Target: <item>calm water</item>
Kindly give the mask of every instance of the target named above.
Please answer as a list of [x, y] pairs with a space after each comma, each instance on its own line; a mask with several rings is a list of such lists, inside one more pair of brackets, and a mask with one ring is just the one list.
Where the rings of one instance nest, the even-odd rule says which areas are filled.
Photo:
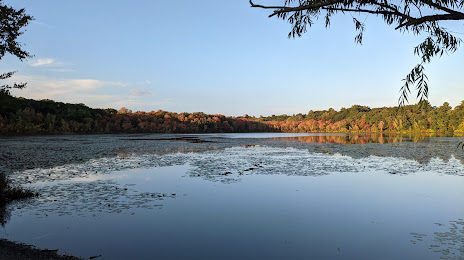
[[[41, 198], [16, 203], [6, 208], [7, 222], [0, 232], [1, 237], [84, 257], [101, 255], [101, 259], [424, 259], [464, 259], [464, 152], [456, 148], [459, 138], [446, 138], [334, 135], [223, 134], [219, 135], [151, 135], [3, 138], [0, 148], [0, 157], [18, 158], [16, 163], [2, 164], [3, 170], [8, 170], [15, 181], [41, 193]], [[44, 152], [25, 163], [17, 150], [39, 150]]]

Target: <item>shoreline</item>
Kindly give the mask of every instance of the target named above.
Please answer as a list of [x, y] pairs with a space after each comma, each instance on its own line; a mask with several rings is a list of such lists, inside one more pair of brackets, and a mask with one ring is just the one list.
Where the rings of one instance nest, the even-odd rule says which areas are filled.
[[64, 255], [58, 254], [57, 250], [41, 249], [34, 247], [34, 246], [11, 241], [0, 237], [0, 259], [16, 260], [38, 260], [42, 259], [53, 260], [82, 260], [85, 258], [74, 257], [76, 256]]
[[124, 135], [198, 135], [221, 134], [277, 134], [321, 134], [344, 135], [352, 136], [355, 135], [362, 135], [397, 136], [412, 136], [435, 137], [464, 137], [464, 132], [440, 132], [442, 133], [434, 132], [340, 132], [342, 131], [334, 132], [295, 132], [266, 131], [262, 132], [211, 132], [207, 133], [183, 132], [133, 132], [107, 133], [57, 133], [35, 134], [4, 134], [0, 133], [0, 138], [28, 137], [40, 137], [61, 136], [59, 137], [68, 136], [96, 136], [103, 135], [101, 136]]

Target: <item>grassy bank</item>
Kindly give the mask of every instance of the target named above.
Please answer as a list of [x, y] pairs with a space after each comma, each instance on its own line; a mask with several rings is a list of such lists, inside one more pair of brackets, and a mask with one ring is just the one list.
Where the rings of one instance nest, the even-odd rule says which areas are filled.
[[0, 205], [5, 205], [10, 202], [17, 200], [38, 196], [38, 194], [26, 189], [16, 186], [11, 185], [11, 181], [10, 180], [4, 173], [0, 173]]

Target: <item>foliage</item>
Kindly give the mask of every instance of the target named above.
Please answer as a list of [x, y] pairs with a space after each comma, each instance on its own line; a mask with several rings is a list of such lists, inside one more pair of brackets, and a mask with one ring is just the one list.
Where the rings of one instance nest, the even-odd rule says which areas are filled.
[[263, 117], [259, 119], [265, 121], [277, 126], [282, 132], [379, 132], [412, 133], [416, 132], [439, 133], [464, 133], [464, 102], [452, 109], [446, 101], [441, 107], [433, 107], [426, 101], [420, 104], [404, 106], [401, 110], [394, 107], [372, 108], [363, 106], [355, 105], [347, 109], [343, 107], [339, 112], [332, 109], [320, 111], [309, 111], [307, 115], [301, 114], [283, 117]]
[[[26, 14], [24, 9], [17, 10], [10, 6], [5, 5], [2, 0], [0, 0], [0, 61], [7, 53], [15, 56], [21, 61], [32, 56], [31, 54], [23, 49], [21, 43], [19, 43], [17, 38], [23, 34], [23, 27], [27, 26], [33, 18], [32, 16]], [[15, 83], [11, 86], [6, 84], [0, 86], [0, 93], [9, 93], [9, 89], [14, 88], [20, 89], [25, 87], [27, 83]], [[4, 80], [10, 78], [16, 72], [13, 71], [0, 74], [0, 80]]]
[[37, 196], [37, 194], [32, 192], [32, 191], [18, 187], [13, 187], [10, 182], [10, 181], [6, 176], [4, 173], [0, 173], [0, 206], [3, 206], [12, 201]]
[[13, 201], [33, 197], [38, 196], [38, 194], [33, 192], [29, 190], [18, 187], [13, 187], [8, 179], [5, 174], [0, 172], [0, 225], [3, 227], [9, 218], [9, 211], [7, 211], [6, 206], [8, 203]]
[[81, 104], [71, 104], [45, 100], [38, 101], [34, 100], [14, 97], [0, 94], [0, 134], [7, 135], [56, 134], [95, 134], [118, 133], [218, 133], [241, 132], [366, 132], [379, 133], [383, 132], [400, 133], [416, 133], [420, 132], [435, 133], [464, 133], [464, 101], [453, 109], [446, 101], [441, 107], [434, 107], [426, 101], [420, 104], [403, 106], [402, 110], [394, 107], [373, 108], [357, 105], [337, 111], [331, 108], [327, 110], [317, 111], [310, 111], [306, 114], [288, 115], [277, 115], [256, 118], [245, 115], [241, 117], [229, 117], [217, 114], [211, 115], [199, 112], [193, 113], [174, 113], [161, 110], [146, 112], [138, 111], [133, 113], [130, 109], [123, 108], [117, 111], [113, 109], [93, 109]]
[[160, 110], [148, 112], [136, 112], [123, 108], [118, 111], [111, 109], [93, 109], [81, 104], [69, 104], [47, 100], [38, 101], [29, 99], [17, 98], [7, 95], [0, 95], [0, 99], [4, 100], [0, 104], [0, 134], [20, 135], [31, 134], [79, 134], [114, 133], [203, 133], [230, 132], [259, 132], [272, 131], [269, 125], [250, 118], [234, 118], [221, 115], [208, 115], [200, 112], [194, 113], [174, 113]]
[[284, 4], [273, 6], [256, 4], [250, 0], [250, 6], [258, 8], [271, 9], [272, 13], [269, 17], [275, 16], [290, 23], [292, 27], [288, 37], [300, 37], [320, 16], [324, 17], [326, 28], [330, 25], [331, 19], [334, 15], [349, 13], [352, 17], [355, 28], [358, 32], [355, 38], [356, 43], [362, 44], [365, 22], [353, 16], [353, 14], [370, 14], [380, 17], [387, 25], [391, 25], [403, 32], [411, 32], [415, 35], [426, 35], [425, 40], [414, 48], [414, 54], [420, 56], [420, 61], [404, 79], [404, 84], [400, 90], [401, 94], [398, 101], [401, 107], [408, 102], [408, 98], [411, 88], [415, 86], [418, 100], [422, 101], [428, 98], [428, 89], [427, 78], [424, 72], [424, 64], [430, 62], [433, 57], [456, 51], [462, 41], [441, 25], [439, 21], [452, 20], [464, 20], [464, 0], [407, 0], [403, 1], [381, 0], [281, 0]]

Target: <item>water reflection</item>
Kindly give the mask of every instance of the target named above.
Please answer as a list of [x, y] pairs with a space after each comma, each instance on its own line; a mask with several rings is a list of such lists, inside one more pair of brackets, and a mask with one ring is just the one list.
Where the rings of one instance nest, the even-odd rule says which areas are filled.
[[438, 158], [446, 162], [450, 160], [456, 159], [464, 165], [464, 150], [456, 145], [464, 139], [459, 137], [432, 137], [429, 135], [378, 135], [374, 134], [368, 135], [342, 134], [315, 134], [310, 136], [290, 137], [272, 139], [264, 144], [275, 147], [294, 147], [300, 149], [306, 149], [311, 152], [319, 153], [338, 154], [342, 154], [356, 159], [365, 158], [371, 156], [401, 158], [414, 160], [422, 164], [429, 164], [433, 159]]
[[0, 205], [0, 224], [3, 228], [5, 225], [9, 220], [11, 215], [11, 211], [10, 210], [7, 206], [8, 205]]
[[187, 136], [179, 135], [179, 137], [159, 138], [122, 138], [119, 140], [134, 141], [186, 141], [190, 143], [198, 143], [213, 142], [215, 141], [211, 141], [198, 138], [200, 137], [191, 136]]
[[281, 137], [277, 139], [284, 139], [297, 140], [303, 143], [326, 143], [331, 144], [331, 143], [347, 145], [354, 144], [359, 144], [376, 143], [383, 144], [390, 143], [413, 142], [417, 142], [424, 141], [426, 137], [430, 137], [430, 135], [398, 135], [378, 134], [351, 135], [319, 135], [311, 136], [289, 137]]
[[[192, 259], [191, 254], [212, 259], [242, 259], [247, 257], [257, 259], [325, 259], [373, 259], [382, 254], [387, 259], [435, 259], [437, 254], [445, 255], [448, 243], [459, 251], [463, 246], [455, 241], [462, 237], [462, 224], [455, 222], [456, 227], [436, 236], [442, 240], [429, 245], [443, 245], [432, 257], [419, 248], [411, 247], [408, 231], [412, 225], [418, 225], [417, 230], [430, 230], [420, 222], [428, 223], [452, 216], [462, 217], [462, 191], [462, 181], [464, 152], [456, 148], [457, 140], [463, 139], [378, 135], [312, 135], [275, 138], [263, 134], [250, 138], [226, 138], [222, 136], [197, 136], [202, 142], [174, 135], [161, 138], [155, 135], [140, 136], [139, 140], [118, 136], [96, 136], [17, 138], [0, 140], [0, 170], [10, 171], [17, 184], [27, 185], [42, 194], [40, 198], [21, 202], [13, 207], [0, 207], [0, 224], [7, 226], [9, 233], [0, 234], [9, 238], [45, 247], [62, 248], [80, 256], [104, 255], [110, 259], [148, 258], [155, 250], [158, 258]], [[440, 210], [433, 209], [430, 205], [440, 205]], [[115, 237], [121, 238], [116, 242], [111, 239]], [[44, 237], [50, 233], [58, 235]], [[41, 237], [37, 241], [30, 237]]]
[[41, 170], [42, 175], [38, 177], [30, 176], [34, 181], [27, 185], [22, 185], [40, 193], [38, 198], [16, 201], [0, 207], [0, 225], [4, 228], [13, 213], [17, 217], [29, 212], [34, 212], [34, 219], [46, 219], [53, 214], [59, 217], [71, 216], [76, 217], [100, 217], [105, 214], [126, 214], [133, 215], [140, 209], [148, 210], [163, 209], [165, 201], [176, 198], [179, 191], [167, 185], [163, 187], [157, 186], [156, 181], [160, 175], [178, 174], [186, 171], [187, 166], [175, 166], [155, 168], [146, 171], [132, 170], [112, 172], [105, 174], [94, 173], [89, 171], [88, 165], [77, 170], [71, 164], [68, 170], [75, 170], [74, 174], [61, 176], [61, 179], [51, 179], [47, 172], [57, 174], [62, 168]]
[[[443, 160], [448, 160], [454, 157], [462, 162], [464, 161], [464, 150], [455, 147], [464, 138], [432, 137], [422, 135], [416, 136], [380, 135], [326, 134], [303, 134], [299, 136], [284, 134], [280, 135], [276, 133], [268, 134], [237, 134], [229, 135], [225, 134], [209, 135], [183, 135], [151, 134], [131, 136], [121, 135], [80, 136], [59, 137], [53, 136], [0, 138], [0, 171], [7, 172], [20, 171], [37, 168], [51, 168], [74, 163], [84, 164], [94, 160], [112, 158], [128, 159], [133, 156], [150, 155], [162, 156], [167, 154], [204, 152], [213, 150], [218, 151], [237, 146], [251, 147], [257, 145], [285, 148], [292, 147], [318, 153], [342, 154], [357, 158], [365, 158], [373, 155], [387, 157], [405, 158], [427, 163], [433, 158], [437, 157]], [[348, 144], [365, 144], [360, 147]]]
[[[270, 170], [269, 163], [286, 149], [267, 150], [263, 147], [235, 148], [219, 158], [218, 162], [205, 167], [205, 172], [219, 167], [223, 160], [237, 161], [236, 167], [244, 170], [254, 168], [240, 176], [242, 181], [233, 185], [185, 177], [191, 170], [185, 166], [163, 167], [117, 172], [104, 176], [93, 175], [92, 181], [113, 179], [112, 183], [88, 187], [86, 183], [77, 187], [66, 185], [55, 191], [58, 187], [49, 187], [50, 200], [43, 205], [21, 206], [22, 210], [16, 210], [7, 226], [8, 234], [0, 233], [5, 238], [31, 243], [40, 247], [57, 248], [76, 255], [85, 257], [100, 255], [106, 259], [344, 259], [437, 259], [442, 252], [429, 252], [428, 246], [411, 244], [409, 230], [421, 230], [427, 234], [431, 233], [430, 225], [424, 224], [462, 214], [455, 192], [462, 188], [462, 179], [458, 176], [442, 176], [435, 174], [396, 176], [371, 171], [355, 173], [340, 172], [313, 178], [305, 176], [288, 176], [284, 174], [251, 174], [264, 169]], [[296, 155], [296, 159], [288, 162], [282, 157], [283, 168], [275, 169], [299, 172], [301, 164], [295, 164], [305, 153], [288, 148], [287, 159]], [[144, 197], [134, 200], [118, 187], [139, 190]], [[203, 154], [193, 154], [206, 164], [214, 157]], [[174, 196], [161, 201], [151, 197], [156, 193]], [[328, 158], [324, 153], [311, 158], [310, 163]], [[440, 211], [429, 206], [441, 204]], [[112, 211], [113, 203], [122, 212]], [[253, 165], [255, 159], [263, 160], [261, 164]], [[137, 204], [138, 199], [144, 203]]]
[[213, 151], [222, 150], [226, 148], [212, 145], [207, 145], [205, 148], [201, 149], [191, 147], [187, 146], [171, 147], [167, 147], [163, 149], [165, 150], [144, 150], [124, 152], [122, 151], [117, 152], [117, 158], [122, 159], [128, 159], [135, 156], [146, 155], [148, 154], [162, 156], [167, 154], [184, 153], [199, 153], [207, 151]]

